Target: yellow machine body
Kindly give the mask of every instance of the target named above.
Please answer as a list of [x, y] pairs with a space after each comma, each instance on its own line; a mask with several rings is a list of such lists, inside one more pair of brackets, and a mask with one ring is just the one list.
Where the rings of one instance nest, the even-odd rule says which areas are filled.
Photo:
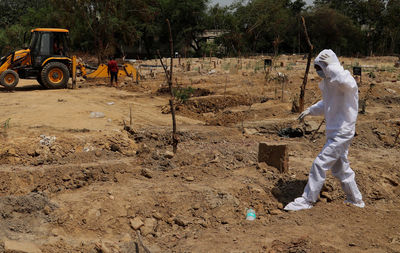
[[[96, 70], [90, 73], [87, 73], [87, 71], [84, 65], [78, 63], [78, 68], [80, 68], [83, 77], [91, 79], [96, 78], [107, 78], [110, 76], [108, 72], [108, 66], [104, 64], [100, 64]], [[137, 70], [130, 64], [123, 64], [123, 65], [119, 67], [118, 76], [121, 77], [131, 77], [136, 80], [140, 79], [139, 78], [137, 74]]]
[[15, 53], [8, 56], [6, 61], [0, 66], [0, 74], [6, 70], [11, 68], [13, 64], [18, 62], [19, 63], [23, 66], [31, 65], [30, 49], [25, 49], [27, 50], [21, 50], [15, 51]]

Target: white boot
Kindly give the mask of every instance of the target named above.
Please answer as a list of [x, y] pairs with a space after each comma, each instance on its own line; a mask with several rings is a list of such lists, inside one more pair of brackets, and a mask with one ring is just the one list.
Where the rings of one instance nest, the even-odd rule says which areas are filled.
[[312, 203], [308, 201], [302, 197], [298, 197], [300, 198], [296, 198], [293, 202], [291, 202], [285, 206], [284, 210], [289, 211], [297, 211], [305, 209], [309, 209], [313, 207]]
[[357, 202], [354, 202], [350, 200], [346, 200], [345, 199], [344, 204], [351, 204], [355, 206], [360, 208], [364, 208], [365, 206], [365, 204], [362, 200]]

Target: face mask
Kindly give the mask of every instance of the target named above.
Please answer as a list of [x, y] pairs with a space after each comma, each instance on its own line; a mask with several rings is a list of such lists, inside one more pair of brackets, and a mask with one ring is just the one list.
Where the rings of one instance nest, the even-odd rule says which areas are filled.
[[317, 74], [322, 78], [326, 78], [326, 77], [323, 71], [321, 70], [316, 70]]

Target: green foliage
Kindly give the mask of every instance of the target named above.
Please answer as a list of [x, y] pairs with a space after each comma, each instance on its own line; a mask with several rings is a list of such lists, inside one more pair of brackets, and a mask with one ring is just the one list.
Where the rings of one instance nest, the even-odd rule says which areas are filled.
[[0, 125], [3, 130], [7, 130], [10, 126], [9, 121], [10, 123], [11, 118], [9, 118], [3, 122], [0, 123]]
[[175, 98], [179, 101], [183, 103], [190, 98], [193, 93], [194, 93], [194, 89], [190, 86], [186, 88], [179, 87], [177, 88], [173, 88], [173, 94]]
[[7, 29], [1, 30], [0, 28], [0, 49], [1, 55], [3, 55], [14, 50], [22, 48], [25, 29], [24, 27], [18, 24], [17, 24], [9, 26]]
[[[163, 56], [169, 55], [169, 35], [166, 19], [170, 21], [175, 51], [187, 56], [202, 56], [211, 52], [216, 56], [240, 56], [256, 53], [300, 53], [308, 50], [303, 31], [300, 16], [305, 17], [310, 37], [316, 51], [329, 47], [340, 55], [400, 54], [400, 0], [315, 0], [313, 6], [306, 8], [304, 0], [260, 0], [238, 1], [227, 7], [209, 6], [210, 0], [193, 0], [189, 1], [175, 0], [97, 0], [0, 0], [0, 50], [1, 54], [22, 47], [24, 34], [34, 27], [60, 27], [69, 29], [73, 49], [97, 54], [99, 61], [103, 61], [110, 55], [121, 55], [128, 50], [135, 53], [130, 57], [153, 58], [158, 48]], [[204, 30], [218, 30], [222, 34], [210, 42], [204, 36]]]

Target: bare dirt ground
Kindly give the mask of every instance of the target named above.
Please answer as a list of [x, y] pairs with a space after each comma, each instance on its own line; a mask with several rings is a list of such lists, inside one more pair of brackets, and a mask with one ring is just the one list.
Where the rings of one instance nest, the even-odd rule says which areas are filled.
[[[177, 154], [171, 154], [171, 118], [168, 105], [168, 94], [164, 92], [165, 78], [161, 68], [141, 68], [142, 79], [138, 85], [128, 78], [123, 81], [120, 88], [107, 87], [105, 80], [81, 82], [76, 90], [44, 90], [32, 80], [22, 80], [14, 92], [0, 91], [0, 164], [0, 252], [285, 252], [400, 252], [400, 171], [399, 140], [394, 143], [400, 128], [400, 69], [394, 67], [397, 57], [379, 57], [358, 59], [342, 58], [344, 66], [363, 65], [364, 69], [360, 91], [361, 100], [366, 96], [370, 84], [374, 84], [366, 106], [366, 113], [359, 115], [356, 135], [348, 156], [367, 206], [362, 209], [343, 204], [344, 196], [339, 183], [329, 174], [319, 202], [310, 210], [291, 213], [282, 211], [283, 206], [302, 193], [312, 161], [324, 144], [324, 126], [315, 134], [322, 117], [307, 117], [305, 126], [297, 121], [297, 114], [291, 112], [293, 98], [297, 97], [307, 61], [300, 56], [283, 56], [276, 60], [267, 82], [264, 74], [262, 57], [247, 59], [182, 59], [180, 66], [176, 61], [174, 84], [180, 88], [182, 102], [177, 105], [177, 122], [180, 141]], [[287, 144], [289, 148], [289, 173], [282, 174], [276, 169], [257, 162], [258, 142], [274, 142]], [[319, 100], [321, 95], [317, 87], [319, 79], [311, 70], [306, 97], [306, 107]], [[281, 130], [289, 127], [300, 130], [305, 136], [293, 138], [280, 137]], [[245, 221], [246, 208], [255, 208], [257, 216], [255, 221]], [[139, 64], [159, 65], [155, 60]], [[183, 95], [191, 93], [193, 97], [186, 99]]]

